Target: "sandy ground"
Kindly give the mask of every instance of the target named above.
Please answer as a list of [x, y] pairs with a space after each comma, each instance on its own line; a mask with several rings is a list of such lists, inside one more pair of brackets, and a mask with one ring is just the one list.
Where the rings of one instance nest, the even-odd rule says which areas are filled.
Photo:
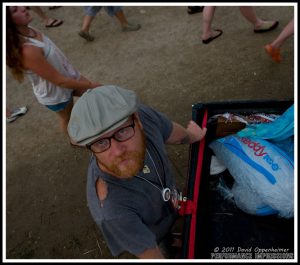
[[[292, 99], [294, 95], [294, 38], [290, 38], [282, 47], [283, 63], [275, 64], [266, 54], [263, 47], [276, 37], [293, 16], [293, 7], [284, 6], [268, 7], [255, 7], [257, 14], [262, 18], [280, 20], [280, 25], [276, 30], [262, 34], [255, 34], [251, 25], [241, 15], [237, 6], [218, 7], [213, 25], [224, 30], [223, 36], [207, 45], [202, 44], [200, 37], [202, 14], [188, 15], [186, 6], [125, 6], [124, 11], [129, 20], [139, 22], [142, 26], [141, 31], [125, 33], [121, 31], [117, 20], [108, 16], [104, 11], [100, 12], [93, 23], [92, 30], [96, 40], [89, 43], [79, 37], [77, 33], [81, 25], [84, 8], [76, 6], [66, 6], [54, 10], [45, 9], [50, 16], [65, 19], [64, 24], [57, 28], [46, 29], [39, 18], [34, 15], [32, 25], [41, 30], [55, 42], [83, 75], [104, 84], [114, 84], [136, 91], [141, 101], [165, 113], [173, 120], [185, 125], [191, 118], [191, 108], [194, 103], [203, 102], [264, 99]], [[86, 176], [89, 154], [87, 150], [72, 148], [59, 130], [56, 115], [36, 102], [30, 85], [27, 81], [21, 84], [12, 79], [8, 71], [6, 81], [6, 101], [11, 107], [27, 105], [29, 109], [28, 113], [14, 122], [6, 125], [6, 155], [4, 159], [6, 183], [6, 228], [6, 257], [10, 259], [112, 259], [111, 255], [87, 208], [86, 193]], [[170, 157], [178, 171], [177, 183], [181, 187], [185, 187], [188, 165], [188, 146], [167, 147]], [[126, 253], [116, 258], [132, 258]]]

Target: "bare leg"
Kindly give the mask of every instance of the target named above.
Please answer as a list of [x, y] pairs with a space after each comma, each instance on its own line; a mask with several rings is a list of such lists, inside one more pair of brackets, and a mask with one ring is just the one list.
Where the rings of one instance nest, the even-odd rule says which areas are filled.
[[265, 21], [261, 19], [258, 17], [257, 16], [253, 8], [254, 7], [241, 6], [240, 9], [241, 14], [254, 26], [254, 32], [266, 32], [274, 29], [278, 26], [279, 22], [277, 21]]
[[212, 29], [212, 27], [211, 27], [214, 15], [215, 9], [217, 7], [211, 6], [205, 6], [203, 12], [203, 24], [202, 41], [204, 44], [208, 44], [209, 43], [213, 40], [221, 36], [223, 32], [219, 29]]
[[65, 135], [69, 138], [69, 137], [67, 129], [68, 124], [71, 114], [71, 113], [73, 106], [73, 99], [67, 106], [65, 109], [58, 112], [57, 113], [59, 117], [59, 124], [62, 131]]
[[86, 15], [85, 15], [83, 19], [83, 23], [80, 31], [78, 32], [79, 36], [80, 36], [88, 41], [92, 41], [94, 40], [94, 36], [92, 36], [89, 32], [91, 24], [94, 19], [94, 16]]
[[294, 17], [285, 27], [278, 36], [270, 45], [275, 48], [280, 48], [283, 43], [290, 37], [294, 34]]
[[253, 7], [241, 6], [240, 9], [240, 11], [245, 18], [251, 23], [255, 26], [253, 27], [259, 27], [263, 22], [262, 20], [257, 17], [254, 11]]
[[120, 23], [122, 27], [125, 26], [129, 25], [128, 24], [127, 18], [126, 17], [123, 11], [124, 10], [119, 10], [119, 11], [115, 13], [116, 18], [117, 18]]
[[[55, 21], [55, 19], [53, 18], [48, 17], [46, 13], [43, 11], [41, 7], [37, 6], [30, 6], [30, 10], [31, 8], [42, 20], [45, 26], [49, 25]], [[57, 22], [56, 20], [55, 24], [59, 25], [62, 24], [60, 19], [59, 21], [57, 18]]]
[[202, 39], [207, 39], [213, 36], [214, 34], [214, 32], [211, 27], [214, 16], [215, 11], [216, 7], [214, 6], [205, 6], [203, 10], [203, 23], [202, 21], [203, 26]]
[[91, 24], [94, 19], [94, 17], [93, 16], [85, 15], [83, 19], [83, 23], [81, 29], [81, 31], [88, 32], [89, 32]]
[[57, 112], [57, 113], [59, 117], [59, 121], [60, 127], [64, 134], [67, 138], [70, 144], [74, 146], [83, 147], [78, 145], [70, 138], [70, 137], [68, 133], [67, 126], [68, 128], [68, 123], [70, 118], [72, 109], [74, 104], [74, 103], [73, 99], [67, 106], [64, 110]]
[[115, 13], [115, 15], [121, 25], [123, 31], [136, 31], [140, 29], [142, 25], [133, 23], [128, 22], [128, 21], [123, 11], [124, 10], [119, 10], [119, 11]]
[[283, 60], [282, 59], [280, 51], [280, 48], [285, 41], [294, 34], [294, 17], [285, 27], [278, 36], [272, 43], [268, 44], [264, 47], [266, 52], [268, 53], [275, 62], [279, 63]]

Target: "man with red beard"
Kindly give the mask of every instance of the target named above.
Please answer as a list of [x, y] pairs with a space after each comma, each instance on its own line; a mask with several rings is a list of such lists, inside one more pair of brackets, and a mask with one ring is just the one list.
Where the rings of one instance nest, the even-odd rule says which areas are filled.
[[72, 111], [68, 127], [68, 131], [71, 139], [81, 146], [86, 146], [92, 153], [88, 170], [87, 191], [88, 206], [95, 221], [100, 228], [113, 255], [117, 256], [126, 250], [139, 258], [165, 258], [158, 245], [170, 230], [177, 216], [178, 194], [164, 144], [190, 144], [200, 140], [205, 136], [206, 128], [201, 129], [195, 122], [190, 121], [186, 129], [180, 125], [171, 121], [163, 114], [138, 102], [136, 94], [132, 91], [111, 85], [107, 85], [87, 91], [76, 103]]

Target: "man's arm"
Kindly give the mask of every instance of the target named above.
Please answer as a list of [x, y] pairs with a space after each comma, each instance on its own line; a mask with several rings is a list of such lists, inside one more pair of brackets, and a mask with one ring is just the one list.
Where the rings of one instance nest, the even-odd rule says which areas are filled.
[[161, 252], [159, 248], [158, 247], [154, 247], [156, 248], [147, 249], [143, 252], [141, 254], [137, 255], [138, 258], [143, 259], [164, 259], [164, 257]]
[[203, 129], [193, 121], [190, 121], [188, 124], [186, 129], [177, 123], [173, 122], [173, 128], [171, 134], [165, 143], [170, 144], [190, 144], [194, 143], [203, 139], [206, 133], [207, 129], [208, 128], [203, 128]]

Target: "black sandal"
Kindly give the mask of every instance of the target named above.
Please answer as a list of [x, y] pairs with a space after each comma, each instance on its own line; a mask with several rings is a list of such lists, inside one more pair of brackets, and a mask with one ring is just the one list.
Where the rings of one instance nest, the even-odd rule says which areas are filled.
[[204, 7], [205, 6], [188, 6], [188, 14], [193, 14], [198, 13], [203, 11]]
[[62, 7], [60, 6], [51, 6], [47, 9], [52, 10]]

